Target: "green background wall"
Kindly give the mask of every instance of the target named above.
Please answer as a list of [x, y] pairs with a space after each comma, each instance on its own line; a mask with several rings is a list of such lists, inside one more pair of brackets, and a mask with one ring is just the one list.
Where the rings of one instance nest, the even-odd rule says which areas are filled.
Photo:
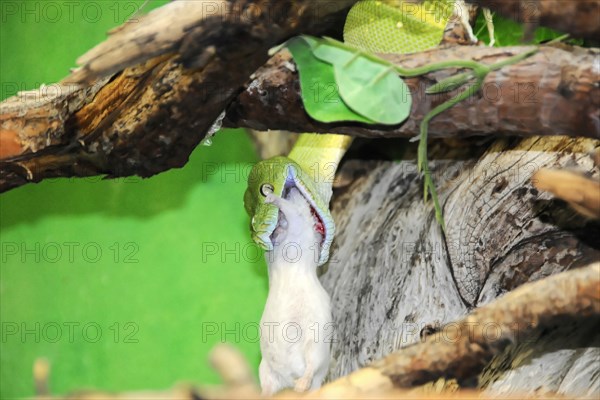
[[[85, 387], [112, 390], [163, 389], [181, 381], [215, 383], [219, 381], [206, 362], [211, 347], [223, 339], [237, 344], [256, 368], [260, 359], [257, 326], [267, 293], [266, 267], [261, 254], [250, 242], [242, 198], [249, 166], [258, 160], [244, 131], [231, 130], [218, 133], [210, 147], [199, 146], [184, 169], [170, 171], [150, 179], [126, 178], [105, 181], [98, 177], [82, 179], [55, 179], [13, 190], [0, 196], [0, 317], [2, 325], [0, 348], [0, 398], [15, 398], [33, 395], [32, 366], [35, 359], [43, 356], [51, 362], [51, 391], [57, 394]], [[143, 1], [2, 1], [0, 44], [2, 98], [63, 78], [79, 56], [104, 38], [107, 30], [125, 20]], [[150, 8], [166, 2], [151, 2]]]

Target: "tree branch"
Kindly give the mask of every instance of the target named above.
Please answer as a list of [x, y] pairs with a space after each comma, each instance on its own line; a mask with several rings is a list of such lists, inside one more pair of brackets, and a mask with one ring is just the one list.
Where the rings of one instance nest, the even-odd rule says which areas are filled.
[[[482, 394], [463, 390], [453, 394], [447, 392], [456, 391], [457, 386], [443, 382], [439, 385], [427, 386], [409, 392], [405, 389], [443, 378], [457, 378], [461, 380], [477, 376], [494, 355], [501, 353], [509, 344], [516, 345], [532, 339], [537, 332], [574, 322], [600, 318], [600, 262], [583, 268], [558, 274], [536, 282], [525, 284], [490, 304], [478, 309], [463, 319], [446, 325], [438, 332], [426, 337], [423, 342], [397, 351], [365, 368], [360, 369], [330, 383], [315, 391], [303, 394], [286, 391], [279, 394], [273, 398], [337, 399], [342, 398], [471, 398], [487, 398]], [[99, 398], [114, 399], [163, 398], [252, 399], [258, 397], [258, 389], [251, 376], [247, 365], [239, 353], [229, 346], [219, 346], [211, 355], [211, 362], [224, 377], [225, 386], [214, 388], [181, 388], [170, 391], [153, 393], [145, 392], [118, 394], [110, 394], [98, 392], [80, 392], [60, 398], [95, 399]], [[48, 382], [42, 382], [38, 386], [48, 387]], [[45, 381], [45, 376], [36, 381]]]
[[544, 168], [536, 172], [532, 178], [532, 182], [537, 189], [548, 191], [557, 197], [567, 202], [579, 213], [589, 218], [600, 219], [600, 182], [574, 171], [548, 169]]
[[[448, 75], [442, 72], [409, 81], [415, 99], [411, 119], [397, 127], [368, 127], [347, 124], [327, 125], [310, 120], [304, 112], [298, 94], [296, 77], [287, 67], [290, 61], [280, 55], [261, 71], [245, 92], [239, 93], [249, 75], [267, 60], [267, 48], [300, 32], [318, 34], [335, 29], [343, 21], [344, 11], [355, 1], [259, 1], [219, 1], [172, 2], [152, 12], [135, 23], [126, 24], [114, 31], [109, 39], [80, 58], [83, 66], [60, 84], [25, 93], [0, 103], [0, 192], [49, 177], [104, 175], [111, 177], [135, 175], [146, 177], [186, 164], [189, 155], [229, 105], [226, 122], [228, 126], [246, 126], [259, 129], [282, 129], [298, 131], [336, 132], [369, 137], [416, 136], [422, 115], [446, 99], [448, 95], [424, 96], [423, 87]], [[432, 137], [504, 134], [528, 136], [540, 134], [599, 137], [598, 114], [600, 92], [592, 63], [599, 53], [595, 50], [563, 47], [544, 49], [535, 57], [490, 75], [485, 90], [475, 98], [434, 119], [430, 131]], [[471, 58], [490, 62], [520, 48], [510, 50], [475, 47], [458, 47], [389, 59], [411, 67], [446, 58]], [[101, 78], [93, 87], [80, 85]], [[115, 73], [110, 79], [101, 77]]]
[[480, 373], [493, 356], [500, 353], [510, 344], [518, 344], [532, 339], [535, 333], [544, 328], [553, 329], [557, 326], [579, 320], [600, 317], [600, 262], [587, 267], [555, 275], [540, 281], [523, 285], [488, 305], [477, 309], [467, 317], [457, 322], [446, 325], [441, 331], [428, 337], [425, 342], [401, 350], [377, 362], [373, 366], [391, 379], [396, 385], [407, 387], [427, 382], [442, 377], [464, 380], [475, 376]]
[[[119, 176], [137, 175], [147, 177], [185, 164], [190, 153], [203, 138], [252, 73], [269, 58], [267, 49], [300, 32], [323, 34], [344, 19], [344, 11], [354, 0], [330, 1], [233, 0], [228, 2], [180, 1], [171, 3], [154, 11], [137, 23], [127, 24], [79, 60], [85, 64], [48, 94], [45, 88], [6, 100], [0, 104], [0, 192], [49, 177], [98, 175]], [[133, 64], [92, 90], [79, 85], [119, 70]]]
[[[598, 51], [566, 46], [554, 47], [542, 47], [539, 53], [519, 63], [489, 74], [482, 90], [477, 95], [435, 118], [430, 124], [429, 131], [430, 137], [462, 137], [497, 134], [522, 136], [553, 135], [582, 136], [600, 138], [600, 126], [595, 122], [599, 119], [600, 93], [593, 64], [598, 55]], [[358, 125], [354, 123], [325, 124], [311, 119], [302, 106], [297, 73], [293, 71], [289, 55], [279, 54], [259, 70], [256, 77], [228, 108], [224, 125], [235, 127], [241, 126], [259, 130], [282, 129], [298, 132], [340, 133], [368, 137], [413, 137], [419, 133], [419, 125], [422, 117], [434, 107], [449, 99], [453, 94], [425, 95], [425, 87], [450, 75], [448, 71], [406, 80], [411, 90], [413, 102], [410, 118], [401, 125], [392, 127]], [[466, 47], [459, 46], [403, 56], [383, 55], [386, 59], [406, 67], [414, 67], [450, 59], [475, 59], [490, 64], [528, 49], [519, 47], [504, 48]], [[322, 101], [327, 101], [325, 92]]]
[[[185, 68], [175, 56], [165, 55], [148, 60], [90, 88], [70, 85], [56, 86], [54, 91], [41, 89], [8, 99], [0, 105], [1, 142], [0, 189], [5, 190], [49, 177], [107, 174], [111, 176], [150, 176], [168, 169], [185, 165], [190, 152], [203, 137], [250, 73], [246, 63], [239, 69], [224, 69], [224, 65], [239, 65], [230, 60], [214, 60], [199, 70]], [[502, 133], [512, 135], [531, 136], [540, 134], [600, 137], [600, 128], [597, 123], [600, 93], [592, 67], [597, 51], [564, 46], [560, 48], [546, 47], [530, 59], [491, 74], [486, 81], [487, 87], [475, 98], [460, 104], [432, 121], [429, 131], [432, 137], [461, 137]], [[322, 124], [312, 120], [305, 114], [299, 94], [297, 76], [287, 55], [279, 54], [257, 73], [255, 78], [227, 109], [225, 125], [258, 129], [282, 129], [300, 132], [329, 132], [371, 137], [414, 137], [418, 132], [419, 122], [425, 113], [448, 98], [448, 94], [426, 96], [423, 88], [449, 75], [447, 71], [408, 80], [414, 100], [410, 119], [398, 127], [370, 127], [346, 124]], [[412, 67], [444, 59], [475, 59], [490, 63], [509, 55], [521, 52], [523, 48], [497, 49], [464, 46], [442, 49], [404, 56], [387, 56], [391, 60]]]

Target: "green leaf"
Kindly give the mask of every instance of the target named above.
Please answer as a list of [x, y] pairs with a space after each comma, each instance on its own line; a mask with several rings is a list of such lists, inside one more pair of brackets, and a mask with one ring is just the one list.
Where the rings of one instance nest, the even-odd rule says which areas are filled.
[[301, 37], [310, 47], [315, 57], [323, 61], [333, 65], [337, 63], [346, 63], [357, 57], [357, 53], [361, 53], [361, 50], [342, 43], [330, 38], [324, 39], [319, 39], [311, 36], [303, 35]]
[[335, 76], [338, 83], [341, 97], [350, 108], [364, 116], [381, 124], [396, 125], [406, 120], [410, 115], [412, 100], [410, 91], [406, 84], [397, 74], [394, 68], [382, 66], [371, 62], [367, 59], [359, 57], [346, 65], [335, 65]]
[[340, 96], [334, 73], [334, 66], [315, 57], [308, 42], [299, 36], [286, 42], [286, 46], [293, 56], [300, 78], [301, 93], [305, 110], [311, 118], [326, 123], [342, 121], [354, 121], [373, 124], [375, 122], [354, 111], [346, 105]]
[[411, 110], [412, 98], [409, 88], [396, 72], [395, 68], [378, 61], [358, 50], [335, 41], [331, 39], [321, 40], [309, 37], [303, 37], [311, 47], [314, 55], [321, 60], [332, 64], [335, 72], [335, 79], [339, 87], [339, 93], [344, 102], [353, 110], [363, 116], [377, 123], [389, 125], [396, 125], [407, 119]]

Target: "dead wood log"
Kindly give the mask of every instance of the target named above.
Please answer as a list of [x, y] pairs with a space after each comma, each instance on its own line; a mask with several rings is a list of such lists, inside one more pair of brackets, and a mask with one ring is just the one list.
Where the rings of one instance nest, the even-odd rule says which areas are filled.
[[[600, 53], [596, 50], [561, 45], [556, 47], [542, 47], [539, 53], [522, 62], [488, 75], [483, 89], [475, 96], [431, 120], [429, 131], [431, 137], [461, 137], [499, 134], [521, 136], [554, 135], [583, 136], [600, 138], [600, 126], [596, 123], [600, 115], [600, 87], [594, 63]], [[406, 80], [411, 90], [413, 103], [409, 120], [396, 127], [364, 126], [353, 123], [324, 124], [311, 119], [303, 109], [297, 73], [293, 69], [289, 54], [282, 53], [269, 61], [229, 107], [224, 122], [226, 126], [259, 129], [283, 129], [298, 132], [327, 132], [369, 137], [413, 137], [418, 134], [420, 121], [426, 113], [455, 94], [425, 95], [425, 87], [450, 75], [446, 71]], [[506, 48], [466, 47], [460, 46], [400, 56], [383, 55], [386, 59], [406, 67], [414, 67], [449, 59], [474, 59], [490, 64], [510, 55], [517, 54], [527, 49], [518, 47]]]
[[[328, 379], [335, 380], [420, 339], [420, 332], [430, 326], [439, 326], [457, 320], [474, 308], [481, 306], [527, 282], [587, 265], [600, 259], [600, 224], [585, 219], [571, 210], [565, 203], [535, 189], [531, 184], [531, 176], [540, 168], [576, 168], [597, 179], [599, 173], [592, 159], [593, 150], [600, 145], [597, 140], [560, 137], [498, 140], [490, 146], [442, 148], [439, 142], [431, 150], [440, 157], [430, 165], [440, 196], [446, 223], [445, 235], [436, 224], [432, 205], [422, 203], [422, 183], [416, 169], [414, 153], [409, 152], [400, 162], [346, 161], [341, 170], [352, 169], [353, 184], [333, 193], [332, 211], [337, 228], [331, 259], [321, 279], [335, 306], [333, 314], [337, 335], [332, 345], [332, 362]], [[541, 368], [537, 381], [521, 379], [540, 365], [536, 362], [525, 365], [513, 379], [495, 387], [495, 393], [504, 394], [510, 391], [532, 393], [547, 374], [557, 374]], [[514, 352], [503, 365], [510, 365], [529, 356], [535, 358], [545, 357], [550, 351], [546, 345], [533, 343]], [[555, 365], [562, 365], [568, 372], [583, 355], [563, 348], [553, 350]], [[589, 368], [577, 387], [571, 387], [566, 393], [581, 393], [583, 384], [593, 387], [596, 377]], [[586, 348], [592, 345], [589, 339], [573, 337], [561, 344], [570, 348]], [[554, 382], [543, 390], [553, 393], [558, 390], [561, 382]], [[595, 358], [589, 356], [586, 366]]]

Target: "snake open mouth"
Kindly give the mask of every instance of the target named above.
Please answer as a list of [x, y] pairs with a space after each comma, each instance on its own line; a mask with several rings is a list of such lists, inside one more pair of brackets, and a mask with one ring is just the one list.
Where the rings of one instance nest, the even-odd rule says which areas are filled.
[[323, 238], [325, 237], [325, 227], [323, 222], [316, 211], [315, 208], [311, 206], [310, 209], [313, 216], [315, 220], [315, 231], [322, 235]]
[[[306, 192], [301, 183], [290, 178], [286, 181], [282, 195], [282, 198], [289, 200], [292, 189], [297, 189], [303, 199], [308, 204], [313, 221], [313, 227], [316, 233], [320, 234], [320, 245], [322, 245], [325, 239], [326, 229], [322, 216], [320, 215], [318, 211], [312, 203], [310, 196], [307, 196]], [[284, 213], [280, 209], [278, 216], [277, 224], [270, 237], [272, 243], [275, 244], [279, 235], [280, 235], [283, 230], [287, 230], [288, 226], [288, 222]]]

